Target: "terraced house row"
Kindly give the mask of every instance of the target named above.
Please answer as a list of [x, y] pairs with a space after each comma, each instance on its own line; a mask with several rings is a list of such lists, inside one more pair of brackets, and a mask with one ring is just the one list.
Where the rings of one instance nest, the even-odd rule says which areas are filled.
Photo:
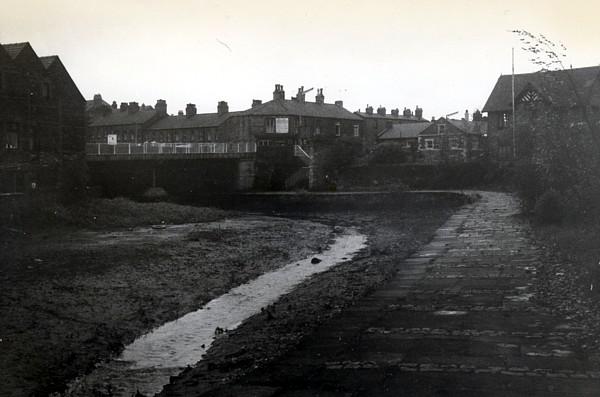
[[255, 98], [248, 109], [241, 111], [231, 111], [226, 101], [218, 101], [216, 113], [198, 113], [195, 104], [188, 104], [184, 112], [180, 110], [177, 115], [168, 115], [166, 101], [159, 99], [154, 106], [140, 105], [136, 102], [107, 104], [98, 94], [87, 105], [91, 121], [88, 133], [88, 143], [108, 143], [110, 138], [113, 142], [128, 143], [162, 142], [167, 143], [192, 142], [256, 142], [259, 146], [280, 145], [293, 145], [308, 146], [315, 140], [340, 138], [345, 137], [358, 140], [367, 148], [376, 144], [379, 133], [395, 124], [410, 123], [426, 123], [421, 108], [417, 107], [414, 112], [406, 107], [401, 114], [399, 109], [394, 109], [389, 113], [381, 105], [375, 112], [372, 106], [367, 105], [364, 112], [352, 112], [346, 109], [340, 100], [327, 103], [322, 89], [317, 89], [313, 102], [306, 99], [309, 91], [300, 86], [295, 96], [287, 99], [283, 86], [276, 83], [272, 99], [266, 102]]

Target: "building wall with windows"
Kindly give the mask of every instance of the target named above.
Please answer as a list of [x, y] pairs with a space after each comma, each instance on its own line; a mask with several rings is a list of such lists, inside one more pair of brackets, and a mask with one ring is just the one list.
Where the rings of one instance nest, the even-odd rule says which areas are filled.
[[86, 130], [85, 101], [58, 56], [38, 57], [29, 43], [0, 44], [0, 175], [0, 193], [28, 192], [32, 190], [55, 190], [58, 179], [58, 173], [64, 162], [83, 157]]

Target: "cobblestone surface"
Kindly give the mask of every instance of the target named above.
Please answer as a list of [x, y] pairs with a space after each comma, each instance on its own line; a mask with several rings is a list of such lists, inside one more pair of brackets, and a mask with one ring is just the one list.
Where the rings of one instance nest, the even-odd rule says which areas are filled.
[[483, 199], [460, 209], [437, 232], [433, 240], [413, 256], [399, 264], [396, 276], [387, 284], [322, 326], [290, 353], [230, 384], [215, 389], [204, 395], [217, 396], [539, 396], [600, 396], [600, 367], [591, 357], [598, 354], [577, 344], [587, 331], [567, 318], [561, 318], [537, 296], [538, 270], [543, 263], [543, 252], [530, 240], [528, 226], [516, 218], [517, 202], [512, 196], [501, 193], [481, 193]]

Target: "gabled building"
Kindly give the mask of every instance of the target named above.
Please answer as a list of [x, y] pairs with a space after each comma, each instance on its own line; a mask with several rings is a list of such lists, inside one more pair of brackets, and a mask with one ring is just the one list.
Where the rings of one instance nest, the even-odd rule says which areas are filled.
[[0, 45], [0, 193], [27, 192], [34, 190], [55, 191], [58, 181], [58, 174], [65, 161], [83, 160], [86, 128], [85, 109], [85, 100], [81, 94], [58, 56], [39, 57], [28, 42]]
[[511, 161], [531, 152], [532, 148], [518, 144], [524, 141], [520, 135], [529, 131], [536, 118], [547, 112], [558, 118], [559, 122], [566, 124], [584, 121], [586, 112], [590, 117], [597, 119], [600, 112], [600, 66], [555, 71], [542, 71], [534, 73], [520, 74], [515, 75], [515, 107], [516, 111], [515, 130], [513, 134], [512, 95], [512, 75], [506, 75], [500, 76], [482, 110], [488, 114], [489, 127], [489, 153], [491, 158], [498, 161]]
[[384, 130], [378, 137], [378, 143], [392, 142], [400, 144], [413, 162], [435, 163], [446, 162], [461, 162], [474, 160], [480, 158], [484, 152], [484, 142], [487, 131], [487, 123], [477, 111], [473, 120], [469, 120], [467, 113], [466, 118], [459, 120], [443, 118], [429, 122], [395, 124]]
[[472, 121], [467, 118], [460, 120], [444, 118], [443, 117], [436, 120], [432, 120], [428, 127], [419, 133], [418, 140], [418, 146], [420, 154], [420, 161], [427, 163], [456, 162], [462, 162], [475, 160], [481, 158], [484, 153], [484, 140], [487, 133], [487, 122], [481, 118], [477, 117]]

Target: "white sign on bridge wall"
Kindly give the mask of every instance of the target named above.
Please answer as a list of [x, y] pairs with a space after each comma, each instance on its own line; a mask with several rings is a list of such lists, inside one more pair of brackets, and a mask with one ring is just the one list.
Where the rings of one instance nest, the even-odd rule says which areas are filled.
[[275, 132], [278, 133], [288, 133], [289, 131], [289, 123], [288, 118], [276, 118], [276, 128]]
[[110, 145], [116, 145], [117, 143], [117, 135], [115, 134], [108, 134], [107, 137], [107, 143]]

